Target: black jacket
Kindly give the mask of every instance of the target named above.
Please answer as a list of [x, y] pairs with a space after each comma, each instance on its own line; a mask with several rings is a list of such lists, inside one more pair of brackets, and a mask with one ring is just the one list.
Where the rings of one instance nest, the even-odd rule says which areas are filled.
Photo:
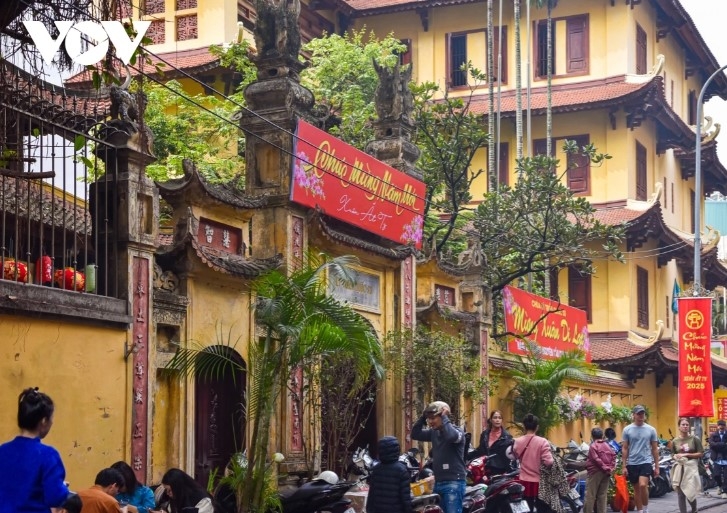
[[725, 433], [723, 442], [720, 440], [719, 431], [716, 431], [710, 435], [709, 440], [709, 445], [712, 452], [711, 457], [712, 461], [723, 460], [727, 460], [727, 430]]
[[504, 473], [510, 470], [512, 462], [506, 455], [507, 447], [511, 446], [514, 440], [512, 436], [503, 428], [499, 437], [490, 448], [489, 441], [490, 430], [489, 428], [481, 433], [479, 445], [475, 450], [470, 452], [466, 458], [470, 460], [482, 456], [488, 456], [486, 464], [487, 468], [494, 473]]
[[366, 513], [412, 513], [412, 504], [409, 472], [403, 462], [398, 461], [400, 450], [399, 442], [395, 437], [387, 436], [380, 440], [378, 446], [378, 452], [380, 463], [373, 468], [369, 481], [370, 486], [367, 499], [366, 508]]
[[447, 415], [442, 415], [442, 427], [438, 429], [424, 429], [426, 417], [422, 417], [416, 421], [412, 428], [411, 435], [412, 439], [422, 441], [428, 441], [432, 442], [433, 462], [433, 469], [435, 480], [440, 481], [466, 480], [466, 471], [464, 457], [465, 435], [458, 427], [451, 423]]

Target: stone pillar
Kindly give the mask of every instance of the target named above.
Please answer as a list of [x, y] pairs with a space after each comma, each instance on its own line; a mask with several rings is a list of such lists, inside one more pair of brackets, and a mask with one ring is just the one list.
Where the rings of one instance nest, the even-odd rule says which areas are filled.
[[[420, 155], [420, 149], [410, 140], [414, 130], [412, 119], [413, 98], [408, 86], [411, 76], [411, 66], [403, 69], [398, 65], [391, 69], [373, 62], [379, 77], [379, 84], [376, 91], [375, 104], [378, 118], [374, 123], [374, 139], [366, 145], [365, 151], [377, 159], [419, 180], [422, 180], [422, 173], [414, 166]], [[399, 271], [401, 286], [401, 315], [399, 321], [402, 330], [416, 330], [416, 259], [412, 254], [402, 262]], [[411, 377], [405, 377], [404, 383], [395, 384], [387, 380], [382, 383], [383, 389], [379, 394], [379, 399], [391, 401], [403, 396], [406, 404], [397, 431], [401, 433], [407, 447], [412, 447], [410, 433], [416, 414], [413, 410], [413, 394]]]
[[[304, 66], [298, 61], [300, 37], [297, 31], [299, 4], [297, 0], [277, 3], [262, 0], [256, 3], [258, 14], [255, 36], [258, 53], [255, 62], [257, 69], [257, 80], [246, 87], [244, 93], [248, 109], [240, 114], [240, 125], [246, 137], [246, 193], [252, 196], [265, 195], [269, 198], [264, 207], [256, 210], [251, 220], [251, 253], [253, 258], [268, 258], [283, 253], [287, 269], [292, 269], [306, 251], [309, 237], [304, 208], [295, 206], [289, 199], [296, 131], [298, 119], [307, 118], [314, 101], [313, 94], [299, 83], [299, 73]], [[271, 424], [270, 449], [284, 452], [287, 460], [280, 466], [281, 472], [294, 473], [307, 470], [303, 442], [304, 431], [301, 397], [303, 389], [302, 373], [296, 372], [290, 379], [292, 393], [282, 394], [276, 417]], [[320, 433], [311, 433], [316, 438]]]
[[142, 134], [134, 125], [122, 120], [112, 120], [102, 135], [108, 145], [99, 144], [96, 149], [97, 156], [104, 161], [106, 173], [89, 187], [94, 234], [117, 242], [104, 247], [103, 255], [96, 255], [98, 293], [113, 295], [127, 300], [133, 320], [124, 356], [131, 365], [129, 396], [131, 405], [130, 443], [130, 463], [140, 481], [147, 482], [149, 465], [150, 374], [149, 370], [152, 308], [151, 290], [154, 256], [158, 231], [159, 207], [158, 192], [152, 181], [145, 174], [146, 166], [154, 160]]

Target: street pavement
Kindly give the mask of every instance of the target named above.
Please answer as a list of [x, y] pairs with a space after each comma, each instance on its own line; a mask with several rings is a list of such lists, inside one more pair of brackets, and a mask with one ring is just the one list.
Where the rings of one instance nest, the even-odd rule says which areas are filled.
[[[700, 494], [697, 500], [697, 506], [699, 511], [708, 511], [711, 513], [727, 513], [727, 499], [720, 498], [717, 494], [717, 490], [714, 488], [708, 491], [709, 495]], [[649, 499], [648, 509], [649, 513], [679, 513], [678, 501], [676, 492], [671, 492], [662, 497]]]

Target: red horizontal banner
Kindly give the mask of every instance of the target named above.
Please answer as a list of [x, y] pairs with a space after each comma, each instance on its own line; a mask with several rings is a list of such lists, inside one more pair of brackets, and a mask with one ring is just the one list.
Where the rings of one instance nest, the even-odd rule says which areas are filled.
[[679, 354], [678, 415], [682, 417], [710, 417], [714, 415], [714, 409], [713, 388], [711, 366], [711, 325], [712, 299], [707, 297], [685, 297], [677, 298], [678, 310]]
[[291, 201], [313, 208], [318, 207], [326, 214], [355, 226], [402, 244], [412, 244], [417, 248], [421, 247], [422, 239], [425, 184], [420, 181], [377, 160], [371, 156], [318, 129], [303, 121], [298, 121], [291, 189]]
[[[551, 359], [558, 358], [564, 352], [578, 349], [584, 352], [586, 361], [591, 362], [590, 346], [587, 323], [587, 315], [585, 311], [547, 299], [511, 286], [506, 286], [503, 290], [503, 302], [505, 313], [505, 326], [507, 331], [521, 336], [537, 345], [541, 349], [543, 357]], [[508, 342], [508, 351], [516, 354], [527, 355], [526, 343], [520, 338], [512, 337]]]

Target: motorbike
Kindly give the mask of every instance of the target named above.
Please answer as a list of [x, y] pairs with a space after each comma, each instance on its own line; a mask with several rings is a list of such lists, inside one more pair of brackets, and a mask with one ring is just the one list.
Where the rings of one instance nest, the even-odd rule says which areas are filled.
[[700, 473], [702, 481], [702, 487], [705, 492], [710, 489], [715, 487], [720, 486], [719, 478], [714, 471], [714, 465], [711, 459], [711, 450], [707, 444], [707, 446], [704, 451], [701, 461], [702, 464], [700, 469]]
[[518, 469], [505, 474], [490, 476], [485, 477], [490, 482], [484, 493], [485, 502], [484, 507], [484, 513], [530, 513], [530, 507], [524, 497], [524, 492], [525, 488], [517, 479], [521, 470]]
[[281, 493], [280, 497], [282, 509], [282, 513], [355, 513], [351, 505], [351, 500], [344, 498], [345, 493], [357, 483], [353, 482], [333, 482], [323, 479], [314, 479], [289, 492]]

